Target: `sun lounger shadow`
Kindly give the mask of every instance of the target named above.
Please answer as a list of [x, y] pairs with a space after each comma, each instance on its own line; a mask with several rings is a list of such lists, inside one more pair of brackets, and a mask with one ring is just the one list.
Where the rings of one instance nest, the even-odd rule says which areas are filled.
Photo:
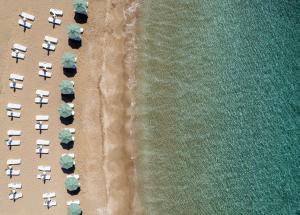
[[79, 49], [82, 45], [82, 44], [81, 40], [76, 40], [68, 39], [68, 44], [71, 48], [75, 49]]
[[66, 144], [67, 143], [61, 143], [62, 148], [68, 150], [72, 149], [74, 145], [74, 141], [72, 141], [70, 142]]
[[87, 15], [78, 13], [75, 12], [74, 20], [78, 23], [81, 24], [87, 23], [88, 17]]
[[66, 118], [60, 117], [61, 122], [66, 125], [68, 125], [72, 124], [74, 120], [74, 116], [71, 116]]
[[68, 193], [73, 196], [73, 195], [77, 195], [80, 191], [81, 190], [80, 187], [76, 190], [75, 191], [71, 191], [67, 190]]
[[61, 168], [63, 172], [63, 173], [68, 174], [73, 174], [75, 171], [75, 164], [74, 166], [68, 169]]
[[67, 94], [69, 95], [65, 94], [61, 94], [61, 97], [63, 101], [67, 103], [71, 102], [75, 99], [75, 95], [73, 94]]
[[63, 72], [65, 76], [70, 77], [74, 77], [76, 75], [77, 71], [77, 69], [75, 68], [63, 68]]

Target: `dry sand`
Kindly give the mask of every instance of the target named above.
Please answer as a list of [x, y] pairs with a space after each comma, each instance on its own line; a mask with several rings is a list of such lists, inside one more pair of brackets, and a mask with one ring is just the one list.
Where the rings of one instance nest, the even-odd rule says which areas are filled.
[[[66, 200], [80, 199], [83, 213], [87, 215], [122, 214], [143, 214], [139, 208], [134, 183], [134, 164], [131, 158], [133, 149], [130, 130], [132, 106], [129, 80], [133, 77], [132, 56], [128, 54], [128, 47], [132, 46], [134, 26], [136, 4], [130, 0], [100, 0], [89, 1], [89, 16], [87, 24], [81, 24], [85, 31], [83, 35], [82, 48], [73, 50], [67, 43], [67, 25], [74, 22], [74, 15], [71, 0], [33, 0], [29, 1], [21, 0], [10, 1], [0, 0], [0, 24], [1, 28], [0, 41], [0, 139], [4, 141], [0, 149], [0, 168], [2, 172], [0, 176], [0, 210], [2, 215], [53, 214], [67, 214]], [[58, 106], [62, 102], [58, 86], [61, 80], [75, 80], [75, 119], [72, 125], [67, 126], [76, 128], [76, 137], [74, 148], [70, 150], [66, 150], [61, 147], [58, 140], [58, 131], [65, 126], [60, 122], [57, 110]], [[81, 190], [78, 195], [72, 196], [66, 192], [64, 186], [65, 174], [61, 171], [58, 161], [61, 154], [68, 152], [75, 152], [76, 172], [80, 175]], [[60, 58], [64, 52], [73, 52], [78, 58], [78, 71], [74, 77], [66, 77], [63, 73], [60, 63]], [[10, 179], [5, 175], [6, 161], [10, 158], [22, 158], [21, 175]], [[22, 145], [14, 148], [10, 151], [5, 145], [6, 133], [8, 129], [20, 129], [23, 133], [20, 138]], [[22, 28], [17, 25], [18, 15], [23, 10], [36, 16], [32, 29], [23, 32]], [[10, 56], [10, 49], [13, 43], [25, 44], [28, 48], [25, 60], [17, 63]], [[49, 130], [40, 134], [34, 130], [35, 114], [46, 114], [50, 115]], [[23, 186], [22, 190], [23, 198], [14, 203], [8, 200], [8, 195], [10, 191], [6, 185], [11, 182], [21, 182]], [[8, 78], [10, 73], [17, 73], [25, 76], [24, 89], [13, 92], [8, 86]], [[64, 13], [62, 20], [63, 24], [54, 29], [47, 21], [51, 7], [63, 9]], [[5, 108], [8, 102], [18, 103], [22, 104], [22, 117], [12, 121], [7, 117]], [[51, 140], [50, 154], [40, 158], [34, 152], [36, 147], [35, 142], [38, 138]], [[47, 61], [53, 64], [53, 77], [44, 81], [38, 74], [38, 61]], [[45, 35], [57, 37], [59, 41], [56, 51], [47, 56], [47, 52], [40, 47]], [[51, 181], [44, 184], [36, 178], [38, 165], [52, 165]], [[41, 108], [34, 103], [35, 92], [38, 88], [50, 91], [49, 104]], [[42, 206], [42, 192], [56, 192], [58, 205], [48, 210]]]

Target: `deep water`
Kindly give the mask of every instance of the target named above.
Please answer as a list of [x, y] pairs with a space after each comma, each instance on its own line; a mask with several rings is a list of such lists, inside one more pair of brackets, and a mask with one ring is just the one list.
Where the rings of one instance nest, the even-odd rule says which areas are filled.
[[257, 215], [261, 214], [274, 215], [293, 215], [300, 214], [300, 94], [299, 86], [300, 80], [300, 1], [292, 0], [144, 0], [140, 9], [141, 14], [138, 26], [138, 55], [136, 101], [137, 160], [139, 189], [147, 215], [227, 215]]

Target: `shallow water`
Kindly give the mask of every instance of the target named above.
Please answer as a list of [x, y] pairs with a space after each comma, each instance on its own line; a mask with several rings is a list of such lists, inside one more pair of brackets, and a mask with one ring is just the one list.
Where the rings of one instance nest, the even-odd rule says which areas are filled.
[[299, 73], [300, 47], [299, 38], [300, 2], [284, 0], [247, 1], [229, 0], [149, 0], [143, 2], [139, 24], [137, 86], [136, 94], [137, 100], [137, 143], [139, 188], [147, 214], [295, 214], [300, 213], [300, 143], [299, 138], [300, 110]]

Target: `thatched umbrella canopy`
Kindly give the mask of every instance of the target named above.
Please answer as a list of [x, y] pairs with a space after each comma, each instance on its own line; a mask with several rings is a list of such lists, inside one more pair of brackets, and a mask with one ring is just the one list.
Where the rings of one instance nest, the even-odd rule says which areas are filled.
[[65, 188], [69, 191], [76, 191], [80, 186], [78, 179], [76, 179], [76, 178], [72, 176], [73, 177], [68, 177], [65, 181]]
[[83, 212], [82, 211], [79, 205], [77, 204], [72, 203], [72, 205], [71, 203], [68, 207], [68, 215], [79, 215]]
[[73, 7], [75, 12], [81, 14], [87, 15], [87, 1], [85, 0], [73, 0]]
[[[61, 59], [61, 64], [62, 64], [64, 68], [68, 69], [72, 69], [76, 68], [76, 59], [74, 54], [70, 53], [64, 53]], [[80, 29], [79, 30], [80, 32]]]
[[71, 156], [67, 155], [65, 155], [61, 157], [59, 161], [61, 168], [65, 169], [69, 169], [73, 167], [74, 165], [74, 160]]
[[81, 35], [80, 26], [77, 24], [70, 24], [68, 27], [68, 35], [69, 39], [79, 41], [81, 40], [81, 36], [79, 35]]
[[69, 142], [73, 141], [73, 136], [71, 132], [67, 129], [62, 129], [61, 131], [60, 129], [59, 136], [58, 134], [60, 142], [66, 144], [71, 143]]
[[62, 80], [64, 81], [61, 81], [60, 85], [59, 85], [61, 93], [62, 94], [67, 95], [74, 94], [74, 88], [73, 84], [74, 85], [72, 81], [66, 80]]
[[61, 104], [58, 109], [59, 113], [61, 117], [65, 118], [69, 117], [73, 115], [73, 109], [68, 104], [64, 103], [65, 104]]

